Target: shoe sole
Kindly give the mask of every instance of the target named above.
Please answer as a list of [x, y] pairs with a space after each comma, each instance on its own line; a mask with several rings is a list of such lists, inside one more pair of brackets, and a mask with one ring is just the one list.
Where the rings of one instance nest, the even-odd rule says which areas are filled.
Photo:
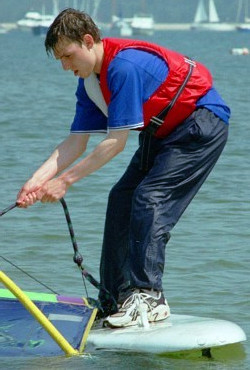
[[[103, 327], [118, 328], [126, 327], [137, 326], [140, 322], [140, 315], [138, 315], [137, 319], [123, 324], [121, 322], [116, 324], [117, 323], [113, 323], [107, 320], [106, 319], [103, 323]], [[166, 319], [170, 316], [170, 311], [165, 311], [164, 313], [160, 312], [162, 313], [157, 312], [150, 316], [148, 314], [148, 322], [151, 323], [165, 320]]]

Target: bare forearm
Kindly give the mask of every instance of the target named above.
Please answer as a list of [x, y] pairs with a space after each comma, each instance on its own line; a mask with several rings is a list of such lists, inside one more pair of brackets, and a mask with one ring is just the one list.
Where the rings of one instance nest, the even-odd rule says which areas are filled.
[[128, 135], [128, 130], [111, 133], [88, 155], [76, 165], [62, 173], [57, 177], [54, 176], [66, 168], [84, 151], [87, 144], [88, 138], [85, 134], [82, 140], [80, 135], [78, 140], [71, 138], [70, 140], [59, 145], [59, 146], [47, 161], [37, 170], [33, 176], [23, 187], [19, 193], [17, 201], [21, 207], [26, 207], [33, 204], [38, 200], [45, 202], [53, 202], [62, 198], [70, 186], [77, 181], [97, 170], [111, 160], [115, 156], [124, 149]]
[[65, 169], [70, 165], [86, 150], [87, 139], [83, 141], [83, 137], [71, 135], [67, 138], [60, 144], [58, 146], [52, 154], [47, 161], [45, 161], [41, 167], [34, 173], [32, 177], [41, 183], [41, 184], [46, 182]]
[[107, 163], [114, 157], [124, 149], [128, 135], [128, 130], [123, 132], [119, 132], [119, 134], [112, 134], [104, 140], [87, 156], [77, 164], [67, 171], [63, 173], [59, 176], [69, 186], [81, 179], [96, 171]]
[[54, 178], [55, 176], [66, 168], [72, 163], [85, 151], [88, 140], [89, 135], [71, 135], [63, 141], [56, 149], [49, 158], [32, 176], [23, 186], [19, 192], [17, 198], [17, 200], [20, 204], [23, 203], [27, 204], [27, 196], [29, 196], [32, 202], [37, 199], [35, 194], [50, 180]]

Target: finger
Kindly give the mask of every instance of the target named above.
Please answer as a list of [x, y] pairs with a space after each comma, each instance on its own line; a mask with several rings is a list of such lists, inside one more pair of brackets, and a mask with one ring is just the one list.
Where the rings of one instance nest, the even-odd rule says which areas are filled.
[[17, 202], [17, 207], [22, 208], [27, 208], [27, 206], [25, 202]]
[[23, 203], [24, 200], [27, 194], [26, 193], [24, 190], [22, 190], [18, 193], [17, 198], [17, 202], [18, 204], [21, 203], [19, 204]]
[[18, 202], [18, 205], [22, 208], [28, 208], [26, 207], [33, 205], [37, 200], [36, 195], [33, 191], [32, 193], [26, 194], [25, 198], [20, 202]]

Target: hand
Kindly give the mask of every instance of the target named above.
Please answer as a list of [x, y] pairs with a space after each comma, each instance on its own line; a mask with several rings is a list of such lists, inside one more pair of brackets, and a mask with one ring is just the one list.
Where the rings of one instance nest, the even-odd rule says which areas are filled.
[[34, 204], [38, 199], [36, 193], [40, 187], [36, 181], [32, 178], [26, 182], [19, 192], [17, 196], [17, 200], [16, 202], [19, 208], [26, 208], [29, 206]]
[[36, 196], [38, 200], [39, 200], [43, 203], [50, 202], [50, 203], [55, 202], [61, 199], [65, 194], [68, 189], [68, 185], [60, 178], [54, 178], [46, 183], [45, 185], [36, 192]]
[[18, 207], [21, 208], [27, 208], [29, 206], [33, 205], [38, 200], [36, 194], [37, 193], [32, 192], [22, 197], [22, 200], [17, 200], [16, 202]]

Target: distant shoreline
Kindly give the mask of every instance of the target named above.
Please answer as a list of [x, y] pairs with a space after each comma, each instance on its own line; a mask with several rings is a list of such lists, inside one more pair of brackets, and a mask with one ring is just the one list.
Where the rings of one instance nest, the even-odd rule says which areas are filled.
[[[191, 30], [192, 24], [193, 23], [155, 23], [154, 26], [155, 31], [172, 31], [170, 30], [176, 31], [181, 30], [179, 31], [186, 30]], [[7, 30], [8, 31], [12, 30], [17, 29], [17, 25], [16, 23], [12, 23], [0, 22], [0, 26]], [[98, 23], [100, 27], [101, 28], [105, 29], [109, 29], [111, 25], [109, 24], [111, 23]], [[237, 24], [232, 22], [233, 23], [226, 23], [229, 25], [235, 26], [236, 29]]]
[[9, 31], [17, 28], [17, 24], [15, 23], [10, 23], [0, 22], [0, 26], [4, 28], [5, 30]]
[[155, 23], [154, 27], [156, 28], [154, 29], [158, 31], [163, 30], [189, 30], [191, 27], [191, 23]]

